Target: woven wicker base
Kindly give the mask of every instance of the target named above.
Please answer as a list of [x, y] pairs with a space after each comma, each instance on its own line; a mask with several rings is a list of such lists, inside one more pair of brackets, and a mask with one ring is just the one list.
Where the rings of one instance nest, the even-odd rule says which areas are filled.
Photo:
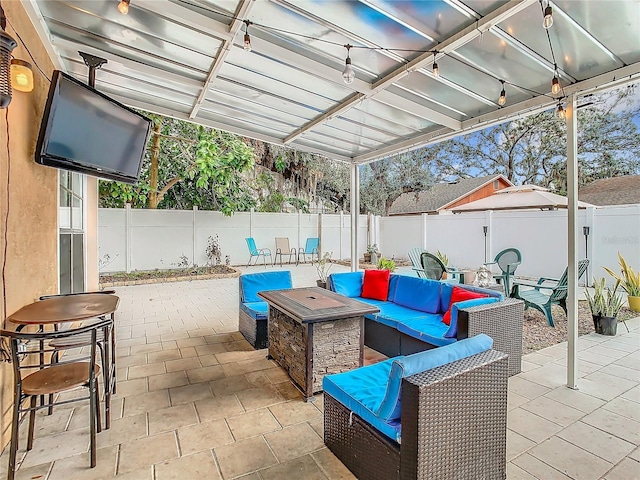
[[247, 314], [243, 311], [239, 309], [239, 330], [248, 342], [256, 349], [268, 348], [268, 336], [267, 331], [268, 327], [268, 323], [267, 319], [257, 320]]
[[324, 441], [327, 446], [345, 466], [355, 474], [359, 479], [368, 480], [392, 480], [400, 478], [400, 450], [399, 445], [384, 436], [356, 415], [352, 415], [352, 424], [349, 425], [350, 411], [328, 394], [324, 394]]

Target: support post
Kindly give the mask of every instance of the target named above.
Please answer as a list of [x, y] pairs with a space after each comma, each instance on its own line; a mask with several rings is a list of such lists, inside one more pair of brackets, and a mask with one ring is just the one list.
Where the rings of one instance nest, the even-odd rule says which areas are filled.
[[576, 99], [575, 95], [571, 95], [567, 101], [566, 119], [567, 135], [567, 182], [568, 204], [568, 293], [567, 299], [568, 321], [567, 329], [568, 341], [567, 386], [572, 389], [577, 389], [577, 380], [578, 376], [577, 363], [578, 323], [577, 319], [578, 309], [577, 291], [578, 281], [577, 275], [578, 253], [577, 242], [578, 236], [577, 225], [578, 213], [577, 202], [578, 180], [577, 143], [577, 124]]
[[125, 205], [125, 269], [126, 273], [130, 273], [132, 269], [131, 264], [132, 259], [131, 250], [131, 204], [127, 203]]
[[350, 212], [351, 216], [351, 271], [357, 271], [359, 268], [358, 241], [359, 215], [360, 206], [359, 198], [360, 194], [359, 189], [360, 184], [359, 177], [359, 166], [354, 163], [351, 166]]

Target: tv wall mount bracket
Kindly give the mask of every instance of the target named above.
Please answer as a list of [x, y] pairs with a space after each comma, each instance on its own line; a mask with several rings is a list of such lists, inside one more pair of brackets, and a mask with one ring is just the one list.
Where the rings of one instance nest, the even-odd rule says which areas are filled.
[[78, 51], [79, 55], [83, 58], [85, 65], [89, 67], [88, 85], [95, 89], [95, 70], [101, 68], [108, 60], [103, 58], [92, 55], [84, 52]]

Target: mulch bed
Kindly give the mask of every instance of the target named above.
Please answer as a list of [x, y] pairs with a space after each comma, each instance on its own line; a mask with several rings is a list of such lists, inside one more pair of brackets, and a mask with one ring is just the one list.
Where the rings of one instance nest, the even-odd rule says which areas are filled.
[[[557, 306], [553, 306], [552, 310], [555, 327], [550, 327], [547, 322], [545, 316], [540, 312], [531, 308], [525, 311], [524, 317], [523, 338], [523, 354], [531, 353], [538, 350], [567, 340], [567, 318], [563, 310]], [[594, 332], [594, 325], [589, 307], [587, 301], [578, 301], [578, 336]], [[619, 321], [637, 317], [640, 313], [623, 308], [618, 317]], [[625, 325], [619, 322], [618, 331], [626, 332]]]
[[222, 265], [211, 266], [191, 268], [162, 270], [159, 269], [147, 271], [117, 272], [101, 274], [99, 278], [99, 282], [102, 287], [123, 286], [153, 283], [215, 278], [226, 278], [239, 276], [241, 272], [233, 267]]

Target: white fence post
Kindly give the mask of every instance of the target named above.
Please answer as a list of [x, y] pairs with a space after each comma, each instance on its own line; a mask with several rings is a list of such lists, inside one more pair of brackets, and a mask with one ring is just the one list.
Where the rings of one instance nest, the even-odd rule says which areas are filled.
[[428, 214], [424, 213], [421, 214], [422, 238], [422, 248], [427, 251], [427, 224]]
[[339, 237], [340, 241], [339, 246], [339, 253], [340, 257], [338, 257], [342, 260], [344, 258], [343, 255], [342, 245], [343, 231], [343, 222], [344, 214], [343, 210], [341, 210], [339, 220], [340, 220], [339, 233]]
[[192, 264], [195, 264], [196, 256], [196, 249], [197, 227], [197, 218], [198, 208], [195, 204], [193, 207], [193, 215], [192, 238]]
[[[485, 246], [484, 250], [485, 256], [485, 263], [494, 260], [493, 244], [492, 240], [493, 236], [493, 227], [492, 223], [493, 217], [493, 211], [490, 210], [485, 212], [485, 222], [483, 226], [483, 231]], [[485, 227], [487, 231], [484, 231]]]
[[131, 206], [128, 202], [125, 205], [125, 262], [125, 268], [127, 274], [131, 272], [131, 211]]

